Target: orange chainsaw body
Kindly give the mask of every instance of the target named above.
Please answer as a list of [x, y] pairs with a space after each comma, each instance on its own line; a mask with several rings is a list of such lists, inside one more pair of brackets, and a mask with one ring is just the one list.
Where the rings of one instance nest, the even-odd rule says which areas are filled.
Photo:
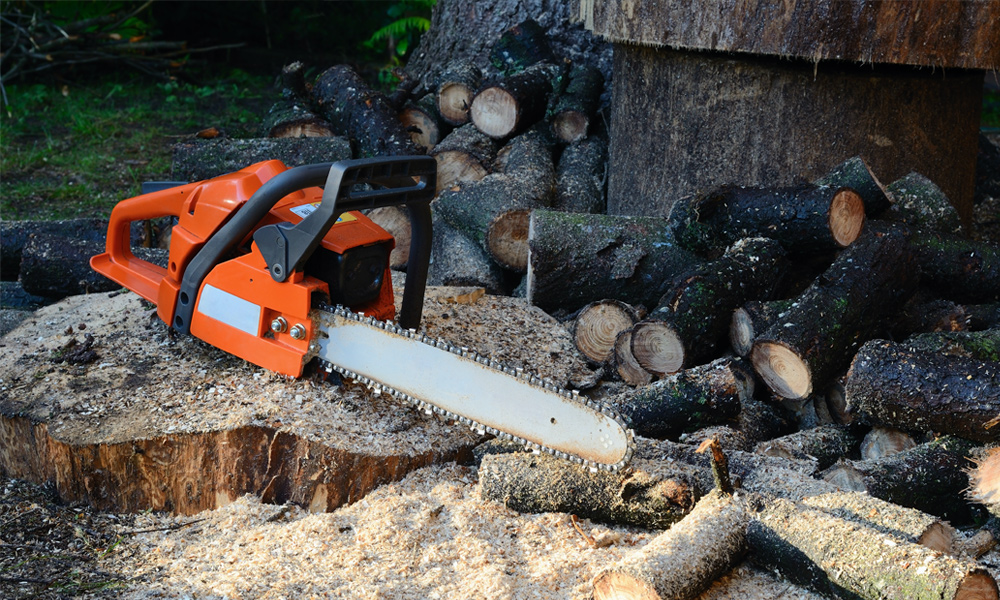
[[[239, 240], [235, 250], [214, 265], [201, 282], [188, 327], [191, 334], [219, 348], [268, 369], [295, 377], [301, 376], [314, 328], [309, 312], [317, 301], [330, 302], [330, 283], [309, 273], [309, 268], [293, 271], [282, 282], [273, 278], [252, 234], [261, 227], [278, 223], [297, 224], [320, 204], [324, 196], [321, 187], [306, 187], [283, 196], [250, 231]], [[263, 185], [288, 169], [282, 162], [272, 159], [214, 179], [174, 187], [124, 200], [115, 207], [110, 218], [105, 252], [92, 258], [92, 268], [157, 305], [158, 316], [169, 324], [176, 325], [179, 298], [183, 298], [182, 283], [186, 270], [200, 250]], [[387, 256], [395, 244], [392, 236], [358, 211], [342, 213], [322, 238], [316, 252], [333, 261], [358, 248], [383, 247], [372, 256], [386, 256], [377, 292], [369, 293], [365, 301], [348, 308], [388, 321], [396, 314]], [[168, 264], [166, 269], [135, 257], [130, 248], [130, 222], [174, 215], [178, 220], [171, 232]]]

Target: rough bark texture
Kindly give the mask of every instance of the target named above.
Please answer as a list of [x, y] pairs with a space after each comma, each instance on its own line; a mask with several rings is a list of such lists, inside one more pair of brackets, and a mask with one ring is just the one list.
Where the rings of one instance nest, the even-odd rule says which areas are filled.
[[594, 597], [598, 600], [633, 599], [665, 599], [692, 600], [706, 589], [719, 577], [733, 568], [746, 552], [745, 530], [748, 522], [748, 514], [742, 502], [729, 495], [714, 490], [699, 501], [688, 515], [667, 531], [660, 534], [640, 550], [631, 554], [614, 566], [599, 573], [594, 581]]
[[1000, 328], [994, 328], [980, 331], [965, 331], [926, 333], [912, 336], [904, 341], [905, 347], [911, 350], [933, 352], [955, 356], [972, 358], [984, 361], [1000, 362]]
[[693, 254], [679, 247], [673, 237], [667, 220], [660, 218], [622, 217], [562, 213], [554, 211], [537, 210], [532, 213], [529, 240], [530, 249], [527, 291], [529, 301], [547, 311], [562, 309], [573, 311], [592, 301], [607, 298], [619, 299], [633, 304], [654, 305], [664, 292], [674, 275], [688, 270], [699, 261]]
[[436, 214], [433, 221], [434, 235], [427, 282], [431, 285], [446, 286], [469, 286], [482, 287], [492, 294], [504, 294], [509, 292], [502, 269], [495, 263], [481, 246], [451, 226]]
[[552, 209], [572, 213], [604, 213], [606, 206], [605, 188], [607, 156], [607, 140], [601, 137], [593, 136], [587, 139], [568, 145], [563, 151], [558, 164], [556, 178], [556, 194], [552, 204]]
[[13, 281], [18, 278], [23, 251], [32, 236], [38, 234], [55, 236], [60, 238], [102, 243], [104, 242], [108, 224], [107, 219], [86, 218], [50, 221], [14, 221], [6, 220], [0, 221], [0, 241], [2, 241], [2, 252], [0, 252], [0, 276], [5, 281]]
[[867, 217], [876, 217], [890, 207], [891, 201], [886, 192], [885, 188], [862, 157], [858, 156], [848, 159], [833, 168], [825, 175], [813, 182], [817, 185], [838, 187], [848, 187], [856, 191], [863, 200]]
[[916, 231], [927, 232], [937, 232], [956, 235], [962, 234], [962, 224], [960, 216], [947, 197], [937, 185], [922, 174], [913, 172], [893, 182], [886, 188], [893, 201], [889, 211], [882, 216], [887, 220], [903, 223]]
[[173, 149], [173, 162], [171, 177], [179, 181], [199, 181], [234, 172], [261, 161], [277, 159], [289, 167], [348, 159], [352, 157], [350, 145], [346, 139], [339, 137], [317, 137], [309, 138], [214, 139], [210, 140], [199, 140], [177, 143]]
[[964, 307], [950, 300], [938, 299], [929, 299], [918, 292], [915, 296], [902, 306], [890, 329], [892, 339], [904, 339], [911, 335], [932, 332], [951, 332], [964, 331], [968, 326], [968, 316]]
[[1000, 328], [1000, 303], [981, 304], [965, 305], [965, 310], [969, 317], [968, 325], [970, 331], [978, 331], [990, 329]]
[[1000, 410], [1000, 362], [945, 355], [937, 352], [912, 350], [903, 344], [873, 339], [860, 348], [852, 364], [846, 383], [847, 400], [853, 413], [860, 415], [869, 423], [921, 432], [935, 431], [983, 442], [1000, 440], [1000, 431], [995, 426]]
[[861, 441], [859, 434], [847, 427], [836, 425], [825, 425], [796, 432], [758, 444], [756, 452], [771, 456], [816, 461], [818, 468], [825, 469], [841, 458], [855, 453]]
[[437, 188], [438, 193], [449, 189], [462, 182], [478, 181], [487, 175], [491, 169], [498, 149], [497, 142], [481, 132], [470, 123], [455, 129], [433, 148], [430, 155], [435, 157], [438, 169]]
[[776, 300], [766, 301], [752, 300], [733, 311], [730, 327], [729, 338], [731, 347], [736, 354], [744, 357], [749, 354], [756, 336], [767, 329], [772, 324], [791, 306], [793, 300]]
[[921, 232], [911, 236], [910, 242], [917, 254], [921, 265], [923, 283], [929, 286], [941, 297], [967, 303], [987, 303], [1000, 301], [1000, 243], [985, 241], [977, 241], [952, 235]]
[[757, 372], [774, 392], [785, 398], [802, 398], [830, 383], [832, 378], [844, 370], [860, 344], [876, 336], [889, 314], [909, 298], [915, 292], [919, 271], [915, 256], [899, 231], [884, 233], [871, 232], [839, 255], [834, 262], [797, 300], [786, 316], [756, 339], [751, 352], [751, 360]]
[[549, 44], [547, 33], [538, 22], [530, 18], [513, 26], [502, 33], [490, 51], [490, 61], [493, 67], [503, 73], [518, 73], [540, 62], [554, 62], [555, 57]]
[[904, 541], [870, 527], [836, 517], [826, 512], [798, 506], [784, 499], [764, 499], [762, 509], [752, 516], [747, 532], [751, 559], [767, 568], [777, 569], [790, 579], [836, 598], [897, 599], [944, 599], [997, 598], [997, 587], [991, 576], [975, 562], [951, 558], [920, 545]]

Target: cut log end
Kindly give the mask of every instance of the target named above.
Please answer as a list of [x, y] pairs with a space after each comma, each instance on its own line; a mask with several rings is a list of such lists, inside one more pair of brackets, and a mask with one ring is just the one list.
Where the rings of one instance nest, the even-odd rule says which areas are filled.
[[843, 188], [835, 194], [830, 207], [829, 225], [834, 241], [842, 247], [846, 247], [856, 240], [860, 234], [865, 221], [865, 212], [864, 203], [860, 195], [850, 188]]
[[751, 362], [757, 372], [771, 390], [783, 398], [792, 399], [804, 399], [812, 393], [812, 384], [809, 366], [797, 353], [782, 344], [771, 342], [756, 342], [751, 351]]
[[734, 311], [731, 319], [730, 334], [730, 343], [732, 348], [737, 355], [745, 357], [749, 354], [754, 340], [755, 334], [753, 323], [750, 316], [744, 308], [739, 308]]
[[469, 121], [469, 112], [474, 94], [473, 90], [464, 85], [458, 83], [444, 84], [439, 90], [438, 99], [438, 108], [442, 118], [452, 125], [460, 125]]
[[647, 385], [652, 382], [653, 378], [652, 374], [645, 370], [635, 359], [632, 353], [631, 347], [632, 331], [628, 329], [618, 334], [614, 346], [614, 366], [616, 371], [625, 383], [635, 386]]
[[414, 143], [428, 149], [432, 148], [440, 141], [441, 133], [437, 123], [432, 118], [422, 111], [410, 108], [406, 108], [400, 114], [400, 120], [406, 130]]
[[981, 456], [976, 458], [974, 467], [970, 471], [970, 496], [974, 501], [984, 504], [995, 514], [1000, 511], [997, 507], [1000, 507], [1000, 448], [994, 448], [987, 451]]
[[528, 264], [528, 235], [531, 210], [511, 210], [499, 215], [490, 223], [486, 238], [486, 245], [491, 255], [501, 266], [519, 273], [526, 273]]
[[998, 590], [996, 581], [986, 572], [977, 570], [967, 575], [961, 582], [958, 587], [954, 596], [955, 600], [996, 600], [998, 597]]
[[456, 151], [446, 151], [435, 154], [437, 165], [437, 185], [436, 194], [449, 189], [457, 183], [482, 180], [487, 174], [487, 170], [477, 161], [464, 152]]
[[628, 574], [613, 571], [601, 574], [594, 582], [594, 600], [657, 600], [661, 598], [653, 586]]
[[677, 372], [682, 368], [685, 354], [683, 342], [671, 326], [663, 322], [657, 321], [644, 321], [634, 325], [632, 337], [632, 353], [638, 363], [646, 370], [658, 376], [663, 376]]
[[633, 309], [617, 301], [610, 300], [593, 303], [582, 309], [576, 320], [574, 330], [574, 342], [579, 350], [591, 361], [597, 363], [603, 363], [609, 360], [612, 356], [617, 338], [623, 332], [631, 328], [635, 321], [635, 314]]
[[472, 103], [470, 111], [470, 117], [477, 128], [483, 133], [495, 139], [503, 138], [513, 133], [518, 123], [518, 107], [517, 100], [507, 91], [498, 87], [490, 87], [478, 93]]
[[586, 114], [576, 111], [568, 110], [559, 113], [552, 118], [552, 130], [556, 137], [565, 142], [572, 143], [580, 140], [586, 137], [589, 125], [589, 119]]

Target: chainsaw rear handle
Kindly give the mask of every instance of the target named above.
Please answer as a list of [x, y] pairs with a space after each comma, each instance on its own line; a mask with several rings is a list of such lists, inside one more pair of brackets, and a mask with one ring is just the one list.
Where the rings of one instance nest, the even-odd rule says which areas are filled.
[[[436, 189], [436, 160], [431, 156], [398, 156], [339, 161], [295, 167], [276, 175], [259, 188], [236, 214], [205, 243], [184, 271], [172, 324], [179, 332], [188, 333], [199, 291], [206, 275], [255, 228], [277, 202], [289, 194], [308, 187], [324, 186], [324, 193], [319, 208], [297, 225], [286, 224], [264, 226], [253, 234], [273, 278], [282, 282], [306, 261], [343, 212], [403, 204], [407, 206], [412, 232], [404, 293], [398, 321], [403, 328], [418, 328], [421, 317], [431, 250], [432, 232], [430, 204]], [[355, 188], [365, 183], [385, 189], [359, 190]]]

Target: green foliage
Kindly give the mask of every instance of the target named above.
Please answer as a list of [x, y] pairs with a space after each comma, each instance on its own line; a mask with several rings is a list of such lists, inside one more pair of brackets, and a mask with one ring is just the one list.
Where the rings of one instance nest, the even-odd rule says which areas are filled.
[[[63, 26], [80, 21], [125, 14], [138, 8], [143, 2], [135, 0], [128, 1], [114, 0], [93, 0], [86, 2], [67, 2], [63, 0], [48, 0], [42, 4], [43, 11], [57, 24]], [[124, 39], [147, 36], [153, 33], [152, 24], [143, 20], [136, 15], [109, 27], [93, 24], [83, 30], [83, 33], [96, 33], [115, 34], [119, 35]]]
[[1000, 128], [1000, 92], [991, 90], [984, 91], [983, 102], [983, 110], [981, 124], [983, 127], [994, 128]]
[[397, 0], [389, 5], [385, 15], [392, 20], [374, 32], [361, 46], [365, 49], [383, 51], [389, 60], [378, 72], [378, 82], [380, 87], [389, 88], [395, 79], [392, 73], [393, 69], [404, 63], [410, 51], [415, 48], [421, 35], [430, 28], [430, 15], [437, 0]]

